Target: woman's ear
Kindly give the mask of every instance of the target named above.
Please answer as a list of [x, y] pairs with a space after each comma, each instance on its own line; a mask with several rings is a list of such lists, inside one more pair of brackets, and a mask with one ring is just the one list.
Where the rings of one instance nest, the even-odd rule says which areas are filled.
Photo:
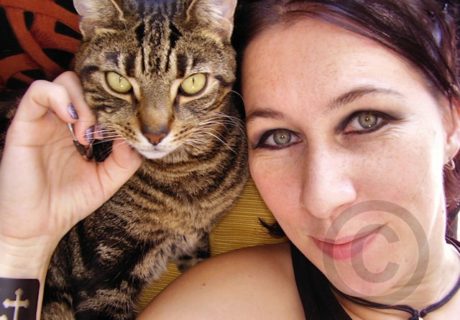
[[446, 131], [446, 139], [447, 137], [445, 154], [446, 156], [445, 162], [448, 162], [455, 157], [458, 152], [460, 148], [460, 98], [452, 98], [450, 102], [450, 106], [446, 106], [445, 109], [446, 111], [444, 115], [444, 124]]

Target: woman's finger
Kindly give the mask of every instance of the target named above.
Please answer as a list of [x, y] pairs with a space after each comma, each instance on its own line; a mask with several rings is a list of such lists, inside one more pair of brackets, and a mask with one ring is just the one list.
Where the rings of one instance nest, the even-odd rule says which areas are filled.
[[62, 122], [73, 123], [77, 120], [72, 116], [71, 107], [71, 101], [66, 89], [61, 85], [44, 81], [36, 81], [30, 87], [23, 97], [19, 104], [15, 115], [8, 129], [8, 133], [6, 141], [7, 144], [13, 143], [13, 145], [22, 146], [40, 145], [50, 141], [49, 139], [60, 139], [64, 137], [63, 134], [70, 136], [69, 132], [62, 130], [66, 125]]
[[31, 122], [36, 121], [42, 118], [50, 111], [52, 111], [58, 115], [63, 121], [73, 123], [76, 119], [72, 118], [71, 112], [69, 112], [71, 101], [69, 94], [64, 86], [46, 81], [39, 80], [32, 83], [29, 89], [23, 97], [18, 107], [18, 109], [12, 122]]
[[86, 134], [88, 129], [94, 125], [96, 121], [94, 114], [90, 109], [85, 101], [80, 81], [76, 73], [68, 71], [70, 72], [65, 72], [59, 76], [54, 80], [54, 83], [59, 84], [66, 88], [73, 105], [78, 115], [78, 121], [74, 125], [74, 131], [77, 138], [80, 143], [87, 145], [88, 143]]

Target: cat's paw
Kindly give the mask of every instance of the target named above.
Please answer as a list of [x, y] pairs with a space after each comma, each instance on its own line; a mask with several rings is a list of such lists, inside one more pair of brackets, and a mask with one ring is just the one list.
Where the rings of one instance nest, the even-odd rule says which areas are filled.
[[176, 264], [177, 267], [180, 272], [184, 272], [198, 263], [210, 257], [210, 251], [208, 250], [198, 250], [193, 256], [189, 255], [183, 255], [178, 258]]

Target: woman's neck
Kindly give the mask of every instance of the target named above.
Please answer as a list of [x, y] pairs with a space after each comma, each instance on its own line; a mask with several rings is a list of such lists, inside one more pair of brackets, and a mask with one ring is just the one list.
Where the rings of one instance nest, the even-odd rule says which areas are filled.
[[[406, 298], [398, 300], [395, 304], [402, 305], [407, 305], [415, 309], [420, 310], [428, 306], [437, 302], [448, 294], [457, 282], [460, 276], [460, 253], [451, 245], [444, 242], [442, 244], [430, 248], [430, 257], [427, 270], [417, 281], [406, 288], [407, 292], [411, 292]], [[390, 309], [377, 309], [365, 307], [337, 294], [336, 295], [337, 299], [351, 317], [353, 319], [384, 319], [388, 320], [393, 319], [407, 319], [411, 316], [406, 312]], [[439, 309], [427, 315], [426, 319], [448, 319], [447, 315], [451, 314], [457, 316], [460, 314], [460, 291], [458, 291], [451, 301]], [[385, 301], [368, 300], [372, 302], [385, 304]], [[400, 288], [394, 288], [395, 291], [401, 292]]]

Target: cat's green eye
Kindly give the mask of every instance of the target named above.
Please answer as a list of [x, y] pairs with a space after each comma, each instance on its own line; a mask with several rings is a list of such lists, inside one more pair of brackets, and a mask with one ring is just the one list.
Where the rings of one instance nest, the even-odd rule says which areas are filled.
[[114, 91], [118, 93], [124, 94], [128, 93], [132, 90], [132, 86], [128, 79], [115, 72], [107, 72], [106, 75], [106, 81], [109, 87]]
[[206, 74], [202, 73], [197, 73], [188, 77], [181, 83], [180, 87], [181, 93], [185, 94], [183, 95], [191, 96], [199, 94], [205, 87], [207, 82], [207, 78]]

